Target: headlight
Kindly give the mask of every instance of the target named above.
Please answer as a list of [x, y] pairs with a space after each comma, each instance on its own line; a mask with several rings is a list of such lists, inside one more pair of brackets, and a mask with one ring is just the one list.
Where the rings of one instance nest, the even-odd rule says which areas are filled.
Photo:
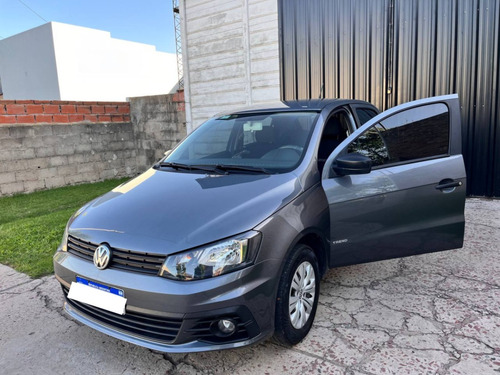
[[67, 251], [67, 247], [68, 231], [68, 223], [65, 228], [65, 230], [63, 236], [62, 241], [60, 245], [60, 249], [63, 251]]
[[221, 275], [244, 267], [252, 263], [254, 259], [260, 243], [260, 233], [252, 231], [235, 237], [215, 243], [199, 248], [172, 255], [167, 257], [160, 273], [161, 276], [178, 280], [194, 280], [207, 278]]
[[60, 244], [59, 248], [63, 251], [67, 251], [68, 230], [68, 229], [70, 225], [76, 217], [83, 213], [94, 201], [98, 199], [98, 198], [95, 199], [87, 203], [79, 209], [71, 216], [66, 225], [61, 244]]

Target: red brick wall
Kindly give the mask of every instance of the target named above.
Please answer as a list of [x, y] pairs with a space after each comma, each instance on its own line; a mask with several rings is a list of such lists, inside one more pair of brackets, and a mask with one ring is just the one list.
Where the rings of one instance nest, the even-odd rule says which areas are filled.
[[184, 92], [183, 90], [177, 92], [172, 95], [172, 101], [176, 103], [177, 103], [177, 111], [184, 112], [185, 110], [185, 101]]
[[59, 123], [75, 123], [82, 122], [91, 123], [114, 122], [130, 122], [130, 105], [126, 102], [87, 102], [65, 101], [14, 100], [0, 100], [0, 124], [12, 124]]

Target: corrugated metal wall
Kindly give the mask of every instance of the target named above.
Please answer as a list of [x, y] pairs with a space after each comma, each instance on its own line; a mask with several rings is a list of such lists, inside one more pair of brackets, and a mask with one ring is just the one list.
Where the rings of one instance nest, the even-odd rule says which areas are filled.
[[323, 97], [330, 98], [354, 98], [369, 101], [382, 110], [414, 99], [451, 93], [459, 93], [462, 108], [463, 142], [468, 178], [468, 190], [471, 195], [500, 196], [500, 79], [499, 75], [500, 41], [500, 0], [279, 0], [282, 94], [283, 99], [302, 99]]

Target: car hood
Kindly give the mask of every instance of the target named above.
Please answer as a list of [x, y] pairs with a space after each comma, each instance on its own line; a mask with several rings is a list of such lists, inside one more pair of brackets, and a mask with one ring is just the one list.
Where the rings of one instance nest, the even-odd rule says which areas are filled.
[[137, 251], [166, 255], [205, 244], [250, 230], [299, 195], [302, 189], [296, 176], [292, 173], [272, 175], [256, 174], [243, 174], [213, 175], [150, 170], [118, 187], [83, 207], [71, 219], [68, 231], [70, 235], [95, 243], [105, 242], [114, 247]]

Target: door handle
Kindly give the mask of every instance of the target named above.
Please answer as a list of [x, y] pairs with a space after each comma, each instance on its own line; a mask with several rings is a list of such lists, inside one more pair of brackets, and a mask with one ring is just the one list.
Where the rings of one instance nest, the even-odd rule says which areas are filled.
[[440, 181], [438, 185], [435, 186], [435, 188], [439, 190], [455, 188], [456, 187], [462, 186], [462, 182], [460, 181], [455, 181], [450, 179], [446, 179], [441, 181]]

